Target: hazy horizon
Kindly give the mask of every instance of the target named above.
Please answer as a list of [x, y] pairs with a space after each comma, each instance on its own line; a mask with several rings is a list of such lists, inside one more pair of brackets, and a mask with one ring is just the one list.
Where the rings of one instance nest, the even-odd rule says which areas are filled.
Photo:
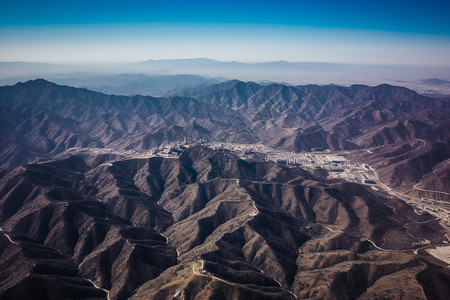
[[[188, 74], [221, 81], [237, 79], [242, 81], [269, 82], [293, 85], [318, 84], [334, 84], [343, 85], [362, 84], [374, 86], [385, 83], [407, 87], [420, 93], [435, 94], [450, 94], [450, 67], [400, 66], [380, 66], [318, 63], [314, 62], [296, 63], [284, 61], [277, 61], [257, 63], [225, 62], [202, 58], [175, 60], [150, 60], [125, 64], [74, 64], [70, 65], [20, 62], [0, 62], [0, 85], [9, 85], [33, 79], [42, 78], [60, 84], [87, 88], [108, 93], [112, 91], [116, 93], [114, 86], [118, 87], [126, 85], [125, 95], [142, 94], [141, 85], [145, 86], [142, 80], [151, 80], [151, 76], [186, 75]], [[161, 92], [156, 94], [152, 92], [147, 95], [162, 96]], [[134, 88], [130, 88], [132, 81]]]
[[249, 63], [283, 60], [293, 62], [315, 62], [364, 65], [437, 66], [450, 66], [450, 22], [447, 17], [450, 6], [446, 1], [406, 1], [367, 3], [356, 1], [310, 3], [309, 1], [229, 1], [225, 2], [189, 1], [171, 1], [167, 3], [148, 1], [65, 1], [45, 0], [38, 3], [33, 1], [4, 2], [0, 17], [0, 61], [9, 62], [16, 61], [73, 64], [131, 63], [153, 59], [184, 59], [202, 57], [222, 61], [235, 61]]
[[[0, 13], [0, 78], [41, 76], [45, 77], [84, 72], [103, 74], [143, 73], [149, 75], [164, 75], [187, 74], [250, 81], [271, 81], [295, 84], [348, 84], [359, 83], [373, 85], [381, 83], [401, 84], [411, 88], [427, 90], [419, 85], [422, 79], [436, 78], [450, 80], [450, 20], [447, 15], [450, 5], [448, 1], [381, 1], [367, 3], [355, 0], [338, 2], [327, 0], [319, 2], [286, 0], [276, 1], [231, 1], [223, 2], [174, 0], [169, 2], [105, 0], [92, 1], [21, 0], [12, 2], [3, 1]], [[215, 60], [210, 66], [200, 64], [205, 59]]]

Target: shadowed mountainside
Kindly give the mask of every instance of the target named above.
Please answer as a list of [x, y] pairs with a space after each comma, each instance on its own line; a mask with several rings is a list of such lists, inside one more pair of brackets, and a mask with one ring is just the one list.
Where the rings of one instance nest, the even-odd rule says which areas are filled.
[[182, 140], [185, 136], [197, 140], [204, 138], [240, 142], [250, 140], [255, 137], [249, 130], [244, 120], [229, 109], [221, 109], [214, 106], [206, 106], [194, 99], [177, 97], [167, 98], [111, 96], [86, 90], [57, 85], [43, 80], [36, 80], [10, 87], [0, 88], [1, 110], [1, 123], [0, 128], [2, 135], [0, 165], [6, 169], [11, 168], [28, 161], [43, 158], [49, 158], [72, 147], [108, 147], [116, 149], [149, 149], [167, 141]]
[[[340, 299], [413, 298], [448, 298], [450, 275], [446, 266], [429, 256], [424, 249], [430, 245], [440, 245], [447, 239], [437, 220], [427, 214], [419, 215], [400, 199], [355, 183], [320, 178], [321, 171], [310, 173], [298, 167], [290, 167], [263, 160], [243, 160], [230, 152], [195, 146], [187, 149], [177, 158], [120, 156], [117, 150], [147, 150], [166, 142], [203, 140], [242, 143], [259, 143], [292, 151], [308, 151], [314, 147], [333, 150], [345, 150], [350, 158], [370, 164], [384, 183], [417, 197], [448, 200], [450, 165], [450, 121], [449, 99], [425, 97], [405, 88], [382, 85], [374, 87], [355, 85], [349, 87], [308, 85], [295, 87], [277, 84], [264, 85], [234, 81], [186, 91], [177, 96], [167, 98], [111, 96], [87, 90], [57, 85], [41, 79], [0, 88], [0, 227], [0, 298], [47, 298], [174, 299]], [[75, 155], [65, 151], [74, 147], [115, 149], [109, 155], [87, 150]]]
[[341, 181], [327, 181], [302, 170], [264, 161], [244, 161], [232, 153], [196, 146], [184, 151], [178, 159], [168, 158], [117, 159], [108, 155], [81, 154], [50, 162], [25, 165], [14, 169], [0, 180], [0, 261], [2, 265], [1, 298], [30, 297], [44, 299], [69, 292], [79, 298], [105, 298], [107, 292], [110, 299], [201, 299], [263, 299], [328, 298], [345, 299], [408, 296], [423, 299], [439, 285], [439, 295], [448, 295], [449, 271], [429, 260], [425, 253], [413, 254], [412, 250], [422, 248], [424, 240], [440, 244], [444, 238], [440, 224], [429, 215], [418, 215], [401, 200], [376, 192], [365, 186]]
[[[372, 165], [378, 171], [380, 179], [392, 187], [405, 187], [410, 191], [414, 183], [419, 183], [422, 188], [449, 193], [448, 181], [441, 179], [450, 177], [450, 167], [444, 162], [450, 158], [450, 100], [446, 98], [431, 98], [423, 96], [405, 88], [386, 85], [371, 87], [360, 85], [345, 87], [333, 85], [322, 86], [310, 85], [294, 87], [276, 84], [265, 86], [237, 81], [230, 81], [205, 88], [187, 90], [181, 95], [193, 97], [205, 103], [213, 102], [221, 107], [232, 108], [241, 113], [249, 121], [252, 130], [257, 133], [262, 142], [270, 146], [295, 151], [308, 151], [313, 147], [335, 150], [352, 150], [350, 157]], [[449, 199], [443, 193], [433, 199]]]
[[[187, 137], [191, 142], [203, 139], [216, 141], [246, 143], [261, 142], [269, 146], [296, 151], [308, 151], [314, 147], [335, 150], [353, 150], [354, 157], [375, 164], [382, 180], [393, 187], [420, 183], [424, 189], [440, 188], [442, 192], [450, 192], [447, 184], [441, 182], [435, 171], [439, 167], [439, 174], [448, 177], [450, 169], [441, 167], [443, 162], [450, 158], [450, 112], [449, 99], [425, 97], [405, 88], [383, 85], [373, 87], [358, 85], [347, 87], [328, 85], [287, 86], [278, 84], [262, 85], [249, 82], [231, 81], [200, 88], [187, 90], [177, 96], [166, 98], [110, 96], [86, 90], [56, 85], [43, 80], [37, 80], [0, 88], [0, 130], [3, 138], [0, 144], [0, 165], [4, 172], [29, 161], [47, 159], [72, 147], [105, 147], [117, 149], [148, 149], [169, 141], [179, 141]], [[381, 156], [384, 163], [395, 156], [395, 162], [390, 162], [388, 168], [376, 162]]]

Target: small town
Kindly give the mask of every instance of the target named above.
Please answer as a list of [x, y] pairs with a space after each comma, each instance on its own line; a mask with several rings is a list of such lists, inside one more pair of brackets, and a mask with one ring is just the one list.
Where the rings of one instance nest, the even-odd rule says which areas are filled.
[[[339, 178], [350, 182], [354, 182], [369, 185], [376, 190], [380, 188], [375, 172], [367, 165], [358, 163], [348, 160], [344, 157], [345, 151], [337, 151], [323, 150], [319, 148], [312, 148], [310, 152], [295, 152], [271, 148], [261, 144], [249, 144], [227, 143], [215, 142], [209, 143], [201, 140], [200, 144], [204, 145], [212, 149], [217, 150], [229, 151], [234, 153], [243, 159], [248, 159], [255, 158], [262, 159], [293, 167], [300, 167], [307, 170], [320, 169], [326, 170], [328, 174], [328, 178]], [[185, 141], [170, 143], [166, 142], [159, 146], [148, 150], [118, 150], [106, 148], [72, 148], [66, 151], [66, 153], [77, 153], [88, 152], [100, 154], [115, 154], [127, 157], [155, 157], [176, 158], [186, 149], [197, 144], [190, 144]]]
[[320, 148], [312, 148], [310, 152], [296, 152], [270, 148], [261, 144], [241, 144], [219, 143], [214, 143], [209, 146], [217, 151], [219, 149], [232, 151], [239, 155], [243, 159], [251, 158], [256, 153], [261, 154], [266, 160], [294, 167], [300, 167], [307, 170], [318, 169], [322, 169], [326, 170], [328, 174], [328, 178], [339, 178], [350, 182], [354, 182], [369, 185], [374, 189], [378, 189], [377, 186], [378, 183], [375, 172], [367, 165], [354, 162], [348, 160], [343, 156], [344, 152], [325, 150], [325, 151]]
[[311, 171], [318, 169], [326, 170], [328, 179], [340, 179], [369, 186], [374, 190], [379, 190], [402, 199], [414, 207], [417, 214], [429, 213], [441, 221], [442, 225], [450, 231], [450, 205], [442, 201], [426, 198], [417, 199], [400, 193], [395, 191], [379, 181], [376, 173], [369, 165], [359, 163], [349, 160], [345, 157], [346, 151], [338, 151], [324, 150], [320, 148], [312, 148], [310, 152], [295, 152], [271, 148], [261, 144], [249, 144], [229, 143], [200, 141], [197, 143], [189, 143], [186, 140], [177, 142], [166, 142], [159, 146], [148, 150], [119, 150], [107, 148], [73, 148], [69, 149], [64, 153], [69, 154], [88, 152], [100, 154], [117, 154], [125, 157], [142, 158], [156, 157], [173, 158], [177, 158], [186, 149], [195, 145], [200, 144], [215, 150], [229, 151], [237, 155], [243, 159], [260, 159], [271, 161], [291, 167], [299, 167]]

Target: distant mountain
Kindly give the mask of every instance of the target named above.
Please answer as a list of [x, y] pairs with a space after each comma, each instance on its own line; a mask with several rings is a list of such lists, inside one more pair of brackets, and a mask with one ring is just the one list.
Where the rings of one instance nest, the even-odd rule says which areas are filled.
[[[450, 95], [450, 85], [437, 82], [434, 79], [449, 81], [450, 70], [449, 66], [406, 66], [374, 65], [354, 65], [319, 62], [296, 62], [284, 61], [254, 62], [220, 61], [204, 58], [195, 59], [151, 60], [132, 63], [120, 64], [74, 64], [70, 65], [20, 62], [0, 62], [0, 85], [7, 85], [38, 78], [44, 78], [55, 83], [87, 88], [101, 92], [125, 95], [134, 95], [139, 94], [155, 96], [166, 96], [165, 91], [172, 90], [165, 87], [165, 81], [159, 81], [160, 89], [153, 87], [146, 88], [141, 85], [131, 84], [128, 79], [120, 78], [123, 74], [143, 74], [151, 76], [189, 74], [210, 78], [221, 78], [238, 79], [244, 81], [269, 82], [284, 82], [292, 85], [317, 84], [324, 85], [329, 84], [350, 85], [356, 82], [368, 85], [378, 85], [384, 83], [404, 86], [421, 93], [434, 96], [439, 95]], [[150, 79], [134, 78], [134, 82], [141, 82], [150, 86], [154, 84]], [[430, 78], [421, 81], [414, 78]], [[96, 80], [103, 81], [100, 85]], [[63, 79], [68, 81], [58, 81]]]
[[[110, 96], [86, 90], [57, 85], [43, 80], [38, 80], [0, 88], [1, 120], [2, 135], [0, 164], [5, 170], [32, 160], [49, 158], [72, 147], [107, 147], [119, 149], [147, 149], [157, 146], [166, 141], [197, 140], [202, 139], [227, 142], [263, 143], [270, 146], [295, 151], [308, 151], [314, 147], [335, 150], [355, 150], [355, 157], [374, 162], [384, 180], [394, 186], [415, 183], [441, 163], [450, 157], [450, 121], [449, 98], [428, 98], [406, 88], [384, 85], [373, 87], [358, 85], [347, 87], [328, 85], [287, 86], [278, 84], [260, 85], [250, 82], [230, 81], [205, 87], [184, 90], [174, 97], [166, 98]], [[395, 164], [383, 165], [390, 157], [395, 157]], [[371, 149], [372, 155], [363, 149]], [[409, 161], [413, 157], [417, 160], [413, 163]]]
[[329, 70], [331, 69], [346, 68], [346, 66], [334, 63], [310, 62], [290, 62], [282, 60], [278, 61], [247, 63], [232, 61], [227, 62], [225, 61], [220, 61], [203, 58], [197, 58], [195, 59], [185, 59], [163, 60], [149, 60], [136, 63], [133, 65], [145, 66], [153, 68], [170, 69], [174, 68], [191, 67], [199, 68], [204, 67], [220, 67], [227, 68], [234, 67], [263, 69], [268, 68], [272, 69], [281, 68], [285, 69], [286, 68], [296, 69], [300, 68], [307, 69], [325, 69]]
[[[132, 64], [129, 66], [144, 73], [153, 72], [157, 72], [160, 70], [167, 70], [173, 73], [183, 73], [213, 76], [217, 76], [221, 74], [226, 77], [247, 79], [252, 78], [256, 78], [258, 73], [260, 79], [264, 79], [264, 76], [270, 76], [267, 74], [277, 74], [281, 72], [297, 73], [300, 72], [320, 72], [324, 71], [331, 72], [339, 71], [340, 72], [350, 70], [354, 68], [351, 66], [332, 63], [308, 62], [299, 62], [277, 61], [250, 63], [231, 61], [227, 62], [201, 58], [195, 59], [156, 60], [150, 60]], [[276, 78], [268, 78], [267, 79], [280, 81]]]
[[234, 78], [244, 81], [260, 81], [285, 82], [293, 85], [315, 83], [320, 85], [335, 83], [341, 85], [350, 85], [356, 82], [371, 85], [377, 85], [385, 83], [396, 84], [401, 80], [401, 85], [422, 93], [432, 95], [437, 94], [450, 95], [450, 88], [445, 84], [436, 84], [435, 80], [423, 80], [419, 82], [411, 78], [425, 78], [447, 78], [450, 71], [449, 66], [401, 66], [379, 65], [355, 65], [319, 62], [302, 62], [276, 61], [249, 63], [251, 62], [219, 61], [202, 58], [195, 59], [151, 60], [130, 64], [129, 68], [136, 72], [147, 73], [152, 72], [168, 74], [194, 74], [212, 77], [219, 76], [229, 78]]
[[[71, 74], [63, 74], [47, 75], [43, 77], [57, 84], [83, 88], [112, 95], [121, 95], [130, 96], [139, 95], [160, 97], [174, 94], [186, 88], [198, 88], [223, 81], [223, 79], [210, 79], [194, 75], [156, 75], [134, 74], [103, 75], [87, 73], [75, 73]], [[9, 78], [1, 79], [0, 83], [9, 84], [14, 84], [20, 81], [24, 81], [24, 78], [17, 77], [15, 78]]]
[[429, 85], [450, 85], [450, 81], [436, 78], [432, 78], [428, 79], [425, 79], [421, 80], [421, 83]]

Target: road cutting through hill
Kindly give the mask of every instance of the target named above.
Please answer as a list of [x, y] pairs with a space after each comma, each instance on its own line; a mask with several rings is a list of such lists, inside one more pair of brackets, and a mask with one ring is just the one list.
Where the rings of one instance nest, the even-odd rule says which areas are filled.
[[[368, 238], [364, 237], [359, 237], [360, 241], [367, 241], [371, 243], [375, 248], [381, 251], [407, 251], [411, 249], [393, 249], [395, 250], [380, 248], [382, 247], [377, 246], [375, 242], [372, 240]], [[335, 230], [331, 228], [328, 226], [324, 226], [324, 228], [325, 228], [332, 232], [336, 232], [345, 234], [349, 234], [345, 231], [339, 230]], [[359, 236], [355, 236], [353, 237], [357, 237]], [[353, 227], [352, 229], [354, 229]], [[351, 234], [350, 236], [352, 236]]]
[[413, 187], [414, 189], [425, 192], [437, 193], [447, 195], [449, 195], [450, 197], [450, 193], [440, 191], [425, 189], [420, 188], [416, 187], [419, 184], [415, 184]]
[[199, 262], [194, 262], [192, 266], [192, 270], [195, 275], [204, 277], [208, 277], [225, 283], [229, 285], [234, 285], [232, 286], [239, 285], [221, 278], [215, 276], [211, 274], [206, 272], [204, 269], [204, 260], [200, 260], [201, 267], [196, 266], [196, 264]]
[[[19, 243], [12, 240], [10, 236], [8, 234], [4, 233], [2, 234], [13, 244], [14, 244], [18, 245]], [[1, 226], [0, 228], [0, 232], [4, 232]]]
[[85, 280], [89, 281], [96, 289], [104, 290], [102, 291], [106, 292], [106, 299], [109, 300], [110, 300], [110, 291], [106, 289], [102, 288], [95, 284], [92, 280], [88, 279]]
[[268, 274], [261, 269], [256, 266], [255, 266], [259, 271], [269, 277], [273, 280], [279, 285], [282, 290], [290, 294], [296, 299], [298, 299], [298, 298], [295, 294], [288, 290], [283, 287], [281, 283], [269, 274]]
[[[231, 282], [227, 280], [217, 277], [211, 274], [206, 272], [204, 269], [204, 260], [200, 260], [201, 267], [195, 266], [199, 263], [198, 262], [194, 262], [192, 266], [192, 270], [195, 275], [204, 277], [208, 277], [225, 283], [229, 285], [235, 286], [241, 284]], [[283, 287], [280, 282], [275, 279], [260, 269], [258, 267], [258, 270], [278, 283], [279, 287], [284, 291], [290, 294], [296, 299], [298, 299], [297, 296], [290, 291], [284, 288]]]

